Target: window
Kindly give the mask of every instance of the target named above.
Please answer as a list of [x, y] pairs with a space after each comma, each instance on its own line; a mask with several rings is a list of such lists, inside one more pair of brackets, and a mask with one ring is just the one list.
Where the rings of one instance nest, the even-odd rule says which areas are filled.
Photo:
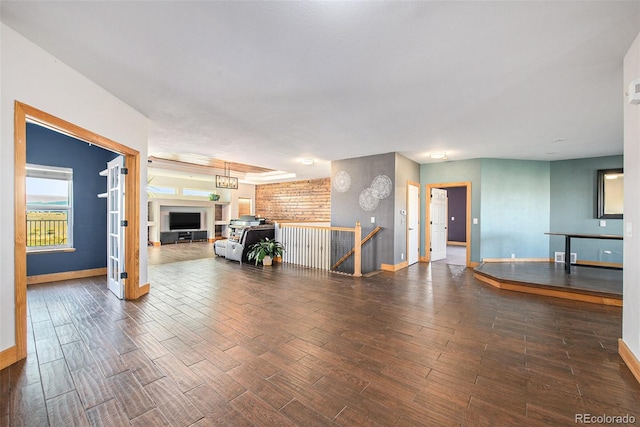
[[73, 248], [73, 173], [73, 169], [41, 165], [27, 164], [26, 169], [27, 226], [27, 251], [57, 249]]
[[176, 188], [174, 187], [154, 186], [148, 185], [147, 188], [148, 197], [156, 197], [159, 195], [176, 195], [177, 193]]
[[184, 188], [182, 192], [183, 196], [191, 196], [204, 197], [208, 198], [211, 193], [211, 191], [203, 190], [198, 189]]
[[250, 198], [245, 198], [239, 197], [238, 200], [238, 208], [239, 212], [238, 215], [240, 216], [247, 215], [251, 215], [252, 199]]

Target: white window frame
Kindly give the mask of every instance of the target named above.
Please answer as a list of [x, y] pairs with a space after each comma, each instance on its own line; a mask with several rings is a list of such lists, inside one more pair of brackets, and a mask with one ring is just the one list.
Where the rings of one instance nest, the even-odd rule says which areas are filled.
[[27, 204], [27, 211], [67, 211], [67, 224], [66, 243], [58, 245], [34, 246], [27, 246], [27, 252], [58, 251], [65, 251], [73, 249], [73, 216], [73, 169], [69, 168], [34, 164], [26, 164], [26, 178], [36, 178], [66, 181], [68, 184], [68, 204], [63, 206], [56, 206], [54, 210], [51, 205], [40, 204], [42, 205], [32, 204]]

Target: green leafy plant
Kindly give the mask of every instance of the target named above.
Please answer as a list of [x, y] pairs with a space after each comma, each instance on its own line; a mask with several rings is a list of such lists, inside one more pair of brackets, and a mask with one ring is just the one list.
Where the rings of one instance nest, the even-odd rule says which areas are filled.
[[272, 258], [278, 257], [282, 256], [285, 250], [284, 246], [280, 242], [267, 238], [259, 240], [261, 241], [250, 246], [247, 255], [249, 261], [254, 260], [256, 265], [264, 260], [264, 258], [268, 256]]
[[212, 201], [218, 201], [220, 199], [220, 195], [219, 195], [216, 193], [210, 193], [209, 196], [209, 200]]

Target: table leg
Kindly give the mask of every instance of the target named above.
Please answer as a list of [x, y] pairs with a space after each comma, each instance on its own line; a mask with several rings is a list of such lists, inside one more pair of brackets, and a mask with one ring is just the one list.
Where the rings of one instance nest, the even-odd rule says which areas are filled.
[[571, 274], [571, 239], [569, 236], [565, 236], [565, 270], [566, 274]]

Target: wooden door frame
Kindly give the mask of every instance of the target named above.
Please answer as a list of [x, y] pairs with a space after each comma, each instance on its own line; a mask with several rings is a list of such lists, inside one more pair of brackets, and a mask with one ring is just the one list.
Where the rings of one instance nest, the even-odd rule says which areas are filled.
[[[409, 187], [412, 186], [417, 187], [418, 191], [418, 202], [417, 206], [418, 212], [417, 211], [418, 225], [418, 245], [420, 245], [420, 222], [421, 218], [420, 213], [420, 183], [409, 180], [407, 181], [406, 196], [407, 200], [406, 204], [407, 208], [407, 215], [405, 215], [406, 235], [406, 259], [407, 265], [411, 265], [409, 263], [409, 222], [408, 220], [409, 216], [410, 196], [410, 192]], [[418, 249], [418, 262], [420, 262], [420, 246]]]
[[431, 246], [431, 228], [430, 226], [431, 214], [430, 210], [431, 206], [431, 189], [436, 188], [440, 188], [445, 189], [455, 187], [466, 187], [466, 267], [472, 267], [471, 258], [471, 182], [468, 181], [464, 182], [443, 183], [427, 184], [425, 186], [426, 191], [425, 196], [425, 228], [425, 257], [421, 260], [425, 262], [430, 262], [431, 258], [431, 254], [429, 249]]
[[0, 369], [26, 357], [27, 353], [27, 306], [26, 239], [26, 121], [32, 122], [124, 156], [125, 164], [128, 169], [128, 177], [125, 181], [125, 201], [128, 211], [128, 226], [125, 232], [125, 245], [126, 255], [125, 267], [129, 277], [125, 281], [125, 299], [135, 299], [149, 292], [149, 283], [140, 286], [140, 170], [140, 153], [136, 150], [99, 135], [23, 103], [15, 100], [14, 123], [14, 231], [15, 235], [14, 254], [15, 335], [16, 346], [2, 352], [0, 359]]

